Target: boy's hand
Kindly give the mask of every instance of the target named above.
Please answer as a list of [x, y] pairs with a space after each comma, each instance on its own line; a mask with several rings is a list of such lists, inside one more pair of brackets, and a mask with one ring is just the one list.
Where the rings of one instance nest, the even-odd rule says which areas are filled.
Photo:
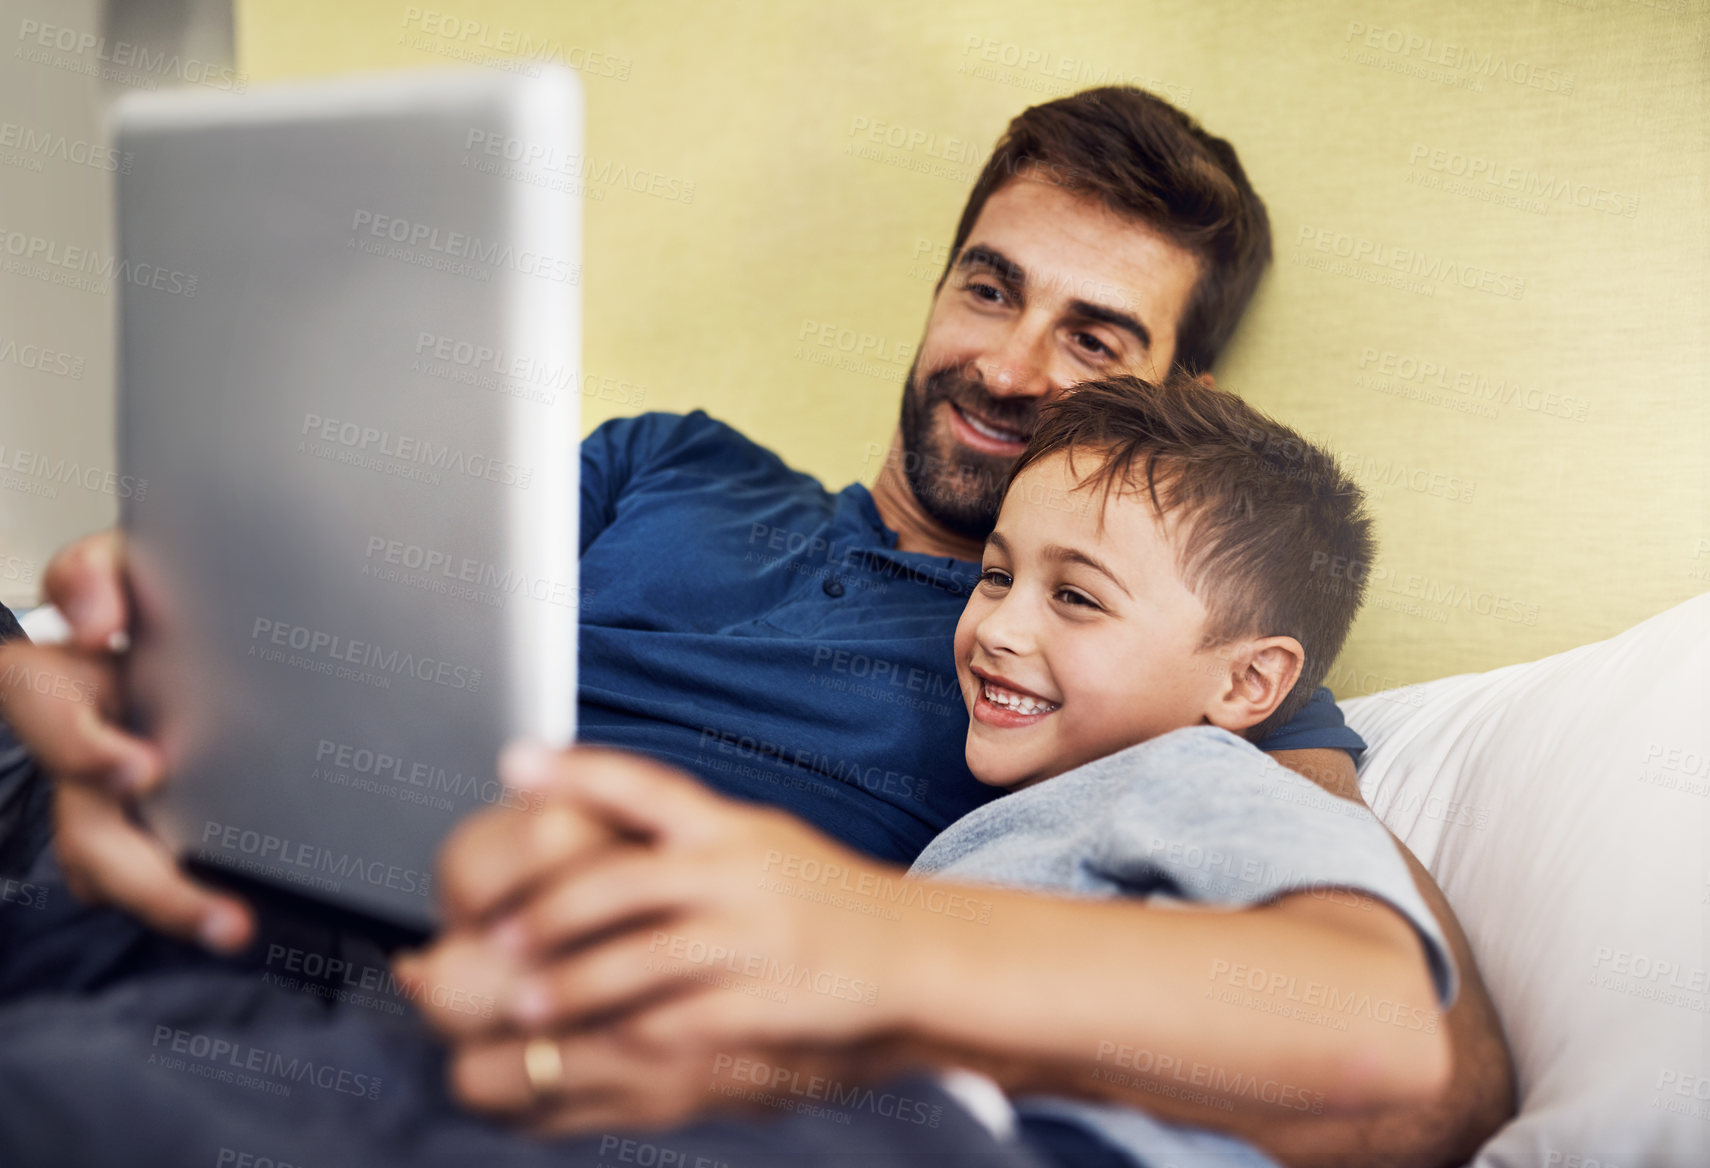
[[72, 544], [53, 557], [44, 576], [45, 599], [56, 605], [71, 627], [68, 642], [62, 645], [8, 644], [0, 648], [0, 712], [55, 783], [55, 848], [70, 889], [82, 899], [114, 904], [161, 931], [227, 952], [246, 944], [254, 925], [245, 904], [189, 879], [163, 845], [129, 815], [133, 801], [167, 781], [160, 753], [153, 745], [120, 729], [116, 654], [123, 650], [129, 617], [123, 582], [122, 542], [118, 531], [105, 531]]

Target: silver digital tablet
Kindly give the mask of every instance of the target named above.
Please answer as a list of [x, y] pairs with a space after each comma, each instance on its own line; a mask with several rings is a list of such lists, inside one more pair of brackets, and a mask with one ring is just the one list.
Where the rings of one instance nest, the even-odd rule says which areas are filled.
[[262, 87], [242, 96], [199, 91], [130, 94], [114, 107], [115, 145], [132, 163], [119, 179], [120, 465], [136, 484], [121, 512], [136, 614], [127, 681], [132, 725], [165, 749], [173, 779], [144, 816], [188, 863], [418, 932], [434, 926], [433, 856], [454, 823], [476, 808], [519, 800], [496, 780], [496, 753], [515, 736], [568, 744], [575, 724], [581, 207], [573, 184], [552, 181], [581, 156], [582, 98], [574, 74], [549, 69], [532, 78], [479, 68]]

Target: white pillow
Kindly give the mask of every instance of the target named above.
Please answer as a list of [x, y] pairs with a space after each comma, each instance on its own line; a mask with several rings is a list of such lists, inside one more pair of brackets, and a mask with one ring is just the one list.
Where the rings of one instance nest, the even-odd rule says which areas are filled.
[[1521, 1113], [1483, 1147], [1477, 1168], [1636, 1168], [1643, 1165], [1710, 1166], [1710, 653], [1710, 593], [1705, 593], [1612, 639], [1530, 663], [1408, 687], [1343, 703], [1348, 721], [1370, 744], [1360, 768], [1361, 789], [1374, 810], [1433, 873], [1462, 921], [1515, 1053], [1521, 1096]]

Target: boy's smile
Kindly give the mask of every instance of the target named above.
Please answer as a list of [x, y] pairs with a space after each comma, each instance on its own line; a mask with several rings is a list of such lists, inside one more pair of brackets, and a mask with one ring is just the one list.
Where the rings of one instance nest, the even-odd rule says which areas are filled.
[[1011, 681], [982, 668], [971, 667], [970, 671], [981, 683], [977, 692], [978, 697], [970, 713], [975, 719], [999, 727], [1015, 727], [1032, 724], [1058, 709], [1061, 703], [1022, 688]]

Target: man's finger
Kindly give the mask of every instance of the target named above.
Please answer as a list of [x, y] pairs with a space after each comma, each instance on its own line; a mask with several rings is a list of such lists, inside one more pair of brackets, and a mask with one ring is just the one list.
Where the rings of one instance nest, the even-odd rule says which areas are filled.
[[[485, 1042], [467, 1042], [454, 1048], [447, 1070], [451, 1092], [463, 1105], [482, 1113], [500, 1116], [519, 1116], [527, 1114], [546, 1102], [528, 1075], [524, 1039], [508, 1037]], [[554, 1091], [554, 1102], [562, 1102], [559, 1091]]]
[[644, 1011], [625, 1020], [624, 1036], [642, 1049], [668, 1049], [683, 1045], [716, 1045], [723, 1049], [742, 1043], [784, 1044], [801, 1037], [790, 1013], [759, 1004], [761, 1000], [742, 993], [709, 993], [677, 996], [651, 1005]]
[[55, 842], [61, 862], [77, 893], [125, 909], [157, 930], [225, 953], [241, 949], [253, 935], [254, 921], [246, 905], [232, 897], [217, 894], [189, 879], [160, 842], [130, 821], [120, 804], [100, 793], [73, 785], [60, 785], [55, 792]]
[[438, 892], [447, 923], [454, 925], [481, 920], [568, 864], [596, 855], [613, 844], [617, 838], [610, 827], [567, 800], [541, 798], [533, 814], [500, 807], [472, 817], [459, 826], [442, 849], [439, 860]]
[[115, 682], [112, 666], [103, 658], [63, 648], [12, 642], [0, 648], [0, 707], [10, 725], [46, 769], [56, 778], [136, 795], [154, 789], [164, 776], [164, 766], [158, 750], [146, 741], [131, 736], [106, 720], [106, 707]]
[[665, 929], [640, 929], [533, 969], [500, 1004], [500, 1011], [527, 1031], [548, 1031], [579, 1024], [676, 990], [714, 993], [694, 978], [710, 972], [715, 978], [723, 972], [717, 965], [725, 957], [703, 947], [693, 955], [702, 959], [698, 964], [687, 952], [678, 953], [672, 948], [673, 936]]
[[123, 583], [123, 543], [121, 533], [111, 529], [84, 538], [59, 551], [48, 565], [43, 578], [44, 596], [62, 612], [71, 629], [70, 643], [87, 650], [111, 649], [127, 630], [128, 610]]
[[454, 1053], [449, 1070], [453, 1092], [466, 1105], [491, 1114], [518, 1116], [534, 1113], [543, 1117], [549, 1130], [572, 1130], [564, 1124], [587, 1123], [595, 1116], [628, 1119], [628, 1126], [651, 1126], [687, 1116], [684, 1087], [691, 1097], [701, 1092], [714, 1064], [714, 1054], [673, 1052], [663, 1057], [631, 1046], [607, 1031], [553, 1037], [558, 1053], [551, 1083], [531, 1081], [528, 1071], [527, 1040], [511, 1037], [484, 1043], [467, 1043]]
[[545, 1104], [530, 1127], [538, 1134], [550, 1136], [678, 1127], [704, 1113], [730, 1107], [725, 1097], [708, 1092], [719, 1058], [714, 1052], [673, 1050], [663, 1058], [612, 1038], [609, 1032], [571, 1035], [558, 1041], [565, 1071], [559, 1102]]
[[479, 937], [465, 932], [450, 932], [427, 949], [395, 964], [394, 968], [428, 1024], [449, 1040], [456, 1041], [510, 1031], [511, 1023], [498, 1006], [512, 997], [522, 972], [521, 965], [504, 952], [498, 951]]
[[650, 841], [693, 842], [717, 837], [726, 801], [689, 775], [636, 754], [612, 749], [580, 747], [565, 751], [552, 751], [535, 743], [521, 742], [508, 747], [500, 759], [500, 775], [508, 785], [522, 789], [570, 796], [617, 829]]
[[632, 920], [671, 913], [699, 903], [710, 888], [706, 878], [691, 862], [670, 860], [642, 847], [631, 845], [609, 852], [603, 860], [578, 872], [561, 872], [546, 888], [497, 922], [492, 932], [495, 943], [516, 953], [532, 957], [579, 942]]

